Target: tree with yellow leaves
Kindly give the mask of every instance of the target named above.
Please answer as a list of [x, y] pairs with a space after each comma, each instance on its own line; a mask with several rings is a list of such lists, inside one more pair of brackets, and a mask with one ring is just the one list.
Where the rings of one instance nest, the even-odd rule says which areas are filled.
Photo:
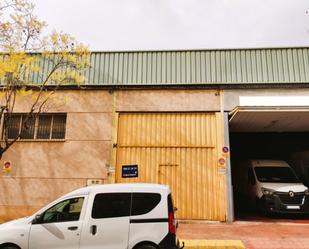
[[[89, 53], [86, 47], [67, 34], [53, 32], [50, 36], [44, 37], [43, 31], [47, 24], [35, 17], [34, 10], [35, 7], [31, 0], [0, 0], [0, 105], [0, 118], [3, 129], [0, 147], [0, 159], [5, 152], [21, 137], [22, 133], [29, 129], [29, 124], [41, 113], [45, 110], [57, 90], [64, 85], [80, 84], [84, 81], [83, 70], [89, 66]], [[26, 113], [23, 113], [21, 128], [14, 138], [8, 135], [8, 131], [14, 112], [16, 101], [20, 96], [27, 96], [31, 101], [29, 109]], [[41, 68], [48, 63], [48, 68]]]

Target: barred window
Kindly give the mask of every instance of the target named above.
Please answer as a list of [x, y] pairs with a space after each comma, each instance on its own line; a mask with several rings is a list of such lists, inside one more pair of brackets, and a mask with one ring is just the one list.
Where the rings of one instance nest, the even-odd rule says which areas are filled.
[[35, 125], [35, 116], [31, 116], [21, 115], [21, 139], [34, 139]]
[[50, 115], [40, 115], [38, 118], [38, 124], [37, 139], [50, 139], [50, 135], [52, 124], [53, 117]]
[[51, 136], [52, 139], [60, 139], [65, 137], [66, 118], [67, 117], [59, 116], [54, 116], [53, 119], [52, 131]]
[[6, 117], [7, 123], [5, 124], [7, 131], [7, 135], [9, 139], [12, 139], [18, 136], [21, 126], [21, 119], [20, 115], [14, 115], [14, 114], [7, 118]]
[[44, 140], [48, 139], [52, 140], [61, 139], [65, 139], [66, 123], [66, 114], [40, 114], [36, 116], [29, 116], [25, 114], [17, 114], [13, 114], [6, 115], [4, 127], [7, 133], [8, 139], [14, 139], [20, 134], [20, 139], [44, 139]]

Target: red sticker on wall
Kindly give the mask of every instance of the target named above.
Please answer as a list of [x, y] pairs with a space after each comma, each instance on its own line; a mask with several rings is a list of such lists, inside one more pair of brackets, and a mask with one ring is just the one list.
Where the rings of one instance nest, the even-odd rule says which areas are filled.
[[226, 164], [225, 163], [225, 159], [224, 158], [220, 158], [219, 160], [219, 164], [222, 165]]

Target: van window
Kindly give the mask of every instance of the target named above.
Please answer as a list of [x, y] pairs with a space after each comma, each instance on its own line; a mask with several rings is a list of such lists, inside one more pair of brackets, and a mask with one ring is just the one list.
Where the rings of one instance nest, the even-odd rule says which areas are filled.
[[45, 211], [41, 219], [41, 223], [47, 223], [62, 222], [75, 221], [79, 220], [80, 215], [84, 200], [84, 199], [85, 198], [82, 197], [78, 198], [74, 198], [62, 201]]
[[132, 216], [137, 215], [142, 215], [148, 213], [152, 210], [158, 205], [161, 200], [161, 195], [158, 193], [133, 193], [132, 202], [132, 212], [131, 214]]
[[287, 167], [255, 167], [254, 169], [257, 177], [260, 182], [270, 182], [289, 183], [299, 183], [300, 181], [296, 176], [294, 172], [291, 168]]
[[130, 216], [131, 197], [131, 193], [105, 193], [103, 194], [97, 194], [95, 197], [93, 205], [92, 214], [92, 218], [96, 219], [107, 218]]

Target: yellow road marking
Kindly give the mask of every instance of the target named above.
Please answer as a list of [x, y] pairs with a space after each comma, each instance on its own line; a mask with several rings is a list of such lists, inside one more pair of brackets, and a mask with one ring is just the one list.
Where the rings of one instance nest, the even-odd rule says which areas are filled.
[[183, 249], [245, 249], [245, 247], [243, 243], [239, 240], [180, 240], [182, 246], [182, 242], [186, 243], [185, 244], [185, 248]]

